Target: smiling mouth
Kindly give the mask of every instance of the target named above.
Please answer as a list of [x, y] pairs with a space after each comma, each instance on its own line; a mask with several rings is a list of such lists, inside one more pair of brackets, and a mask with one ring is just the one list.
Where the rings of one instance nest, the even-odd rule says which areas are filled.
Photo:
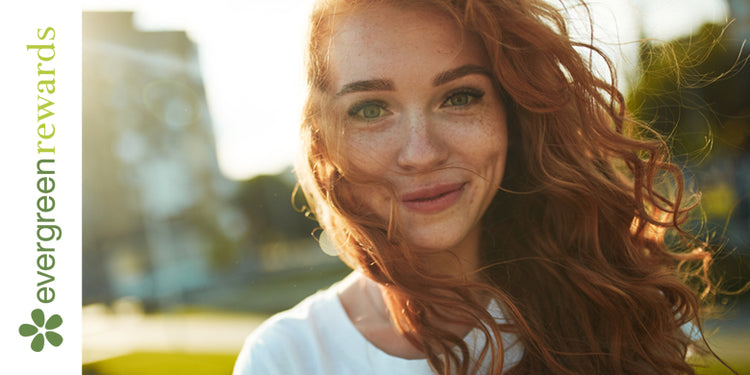
[[429, 214], [441, 212], [456, 203], [463, 194], [466, 183], [458, 183], [456, 184], [439, 185], [420, 190], [407, 194], [402, 197], [402, 206], [410, 211], [423, 214]]
[[416, 202], [433, 200], [438, 199], [446, 195], [452, 193], [450, 192], [445, 192], [447, 193], [442, 193], [436, 196], [431, 197], [419, 198], [412, 200]]

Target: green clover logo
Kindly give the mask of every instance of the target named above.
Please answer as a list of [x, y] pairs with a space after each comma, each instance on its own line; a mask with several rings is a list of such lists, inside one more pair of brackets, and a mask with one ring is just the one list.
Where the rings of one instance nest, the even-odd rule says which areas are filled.
[[[40, 309], [36, 309], [32, 311], [31, 316], [32, 320], [35, 325], [27, 324], [23, 324], [19, 326], [19, 332], [22, 336], [27, 337], [35, 335], [31, 343], [31, 349], [36, 352], [41, 352], [44, 347], [45, 337], [52, 346], [60, 346], [63, 340], [62, 336], [52, 330], [56, 329], [62, 325], [62, 318], [57, 314], [53, 315], [45, 322], [44, 312]], [[48, 330], [43, 334], [38, 330], [43, 327]]]

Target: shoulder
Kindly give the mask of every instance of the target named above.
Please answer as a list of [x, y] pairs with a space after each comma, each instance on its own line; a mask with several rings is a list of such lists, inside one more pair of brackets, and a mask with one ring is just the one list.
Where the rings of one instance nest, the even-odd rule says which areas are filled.
[[331, 347], [336, 336], [330, 333], [337, 331], [336, 324], [340, 324], [341, 310], [335, 286], [307, 298], [291, 309], [274, 315], [252, 332], [246, 340], [235, 365], [234, 375], [270, 374], [308, 374], [312, 368], [320, 367], [320, 362], [326, 359], [326, 348]]
[[339, 297], [339, 292], [361, 279], [361, 274], [355, 272], [348, 277], [324, 291], [319, 292], [307, 298], [291, 309], [275, 315], [262, 324], [249, 335], [235, 364], [234, 375], [286, 375], [377, 374], [400, 375], [433, 374], [425, 359], [412, 360], [395, 357], [382, 351], [367, 341], [356, 328], [348, 316]]

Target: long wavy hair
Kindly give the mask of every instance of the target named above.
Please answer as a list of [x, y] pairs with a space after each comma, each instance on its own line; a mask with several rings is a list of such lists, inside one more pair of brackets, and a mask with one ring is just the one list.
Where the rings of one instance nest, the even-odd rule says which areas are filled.
[[[712, 257], [700, 242], [680, 229], [698, 202], [698, 196], [687, 192], [681, 170], [670, 162], [666, 145], [658, 136], [628, 116], [622, 94], [617, 90], [611, 62], [591, 43], [572, 41], [562, 12], [542, 0], [319, 0], [310, 22], [307, 68], [309, 90], [301, 128], [302, 152], [295, 168], [310, 211], [333, 239], [343, 261], [385, 287], [392, 321], [411, 343], [423, 351], [436, 373], [477, 374], [481, 362], [489, 358], [492, 374], [502, 373], [504, 348], [500, 332], [515, 332], [524, 348], [524, 355], [508, 374], [552, 373], [567, 374], [659, 374], [694, 373], [685, 356], [692, 339], [680, 328], [690, 321], [699, 326], [700, 297], [712, 288], [706, 274]], [[508, 115], [508, 162], [502, 184], [482, 220], [480, 278], [451, 278], [434, 274], [410, 250], [399, 231], [396, 206], [391, 207], [391, 218], [384, 223], [352, 196], [350, 187], [373, 180], [359, 174], [342, 152], [341, 141], [346, 130], [331, 109], [332, 89], [329, 85], [329, 49], [337, 18], [371, 5], [385, 5], [407, 8], [428, 7], [452, 18], [460, 28], [480, 38]], [[477, 356], [461, 338], [445, 328], [445, 322], [474, 326], [488, 339]], [[604, 58], [611, 73], [606, 80], [595, 75], [583, 49]], [[503, 307], [508, 323], [499, 325], [486, 309], [486, 301], [479, 296], [492, 297]]]

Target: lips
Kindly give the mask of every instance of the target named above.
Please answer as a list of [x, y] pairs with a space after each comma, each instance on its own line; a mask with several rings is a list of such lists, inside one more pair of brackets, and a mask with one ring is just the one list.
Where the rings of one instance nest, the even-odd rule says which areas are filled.
[[436, 213], [444, 210], [456, 203], [463, 193], [466, 183], [462, 182], [460, 183], [442, 184], [438, 184], [414, 191], [403, 195], [401, 201], [403, 207], [411, 211], [418, 213], [427, 214]]

